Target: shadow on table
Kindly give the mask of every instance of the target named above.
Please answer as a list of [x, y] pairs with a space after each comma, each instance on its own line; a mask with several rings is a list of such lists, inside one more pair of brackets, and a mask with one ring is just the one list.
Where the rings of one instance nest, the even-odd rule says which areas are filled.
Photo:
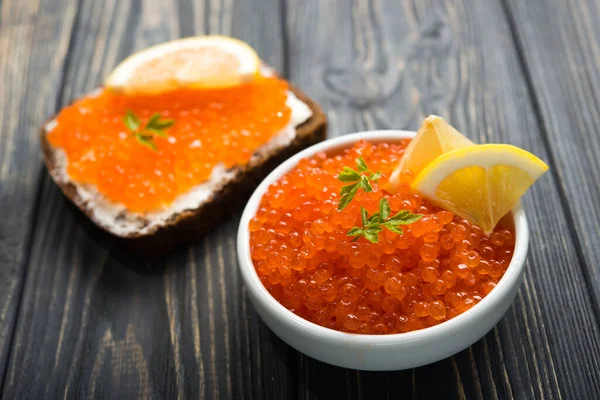
[[[468, 387], [467, 393], [481, 383], [473, 381], [472, 376], [466, 377], [461, 377], [458, 364], [469, 363], [471, 349], [467, 349], [457, 355], [429, 365], [409, 370], [384, 372], [378, 371], [358, 371], [332, 366], [316, 360], [297, 352], [299, 371], [299, 386], [300, 398], [339, 398], [356, 399], [403, 398], [412, 399], [420, 398], [427, 399], [442, 399], [465, 398], [465, 387]], [[480, 388], [474, 392], [480, 392]]]
[[[153, 255], [134, 254], [127, 247], [123, 245], [119, 239], [98, 227], [72, 203], [64, 199], [65, 205], [77, 223], [84, 231], [86, 236], [108, 253], [108, 258], [107, 263], [117, 263], [120, 268], [126, 268], [143, 275], [163, 275], [167, 269], [174, 268], [178, 266], [185, 266], [185, 258], [190, 246], [183, 246], [165, 254]], [[212, 233], [209, 233], [199, 239], [197, 244], [201, 244]]]
[[[282, 384], [290, 384], [296, 388], [291, 390], [298, 398], [305, 399], [418, 399], [486, 398], [485, 393], [505, 393], [504, 388], [494, 382], [495, 378], [492, 374], [500, 373], [501, 364], [497, 362], [496, 357], [487, 353], [485, 341], [492, 340], [491, 333], [471, 347], [451, 357], [429, 365], [404, 371], [360, 371], [333, 366], [311, 358], [294, 350], [275, 335], [261, 322], [262, 343], [268, 342], [268, 349], [262, 349], [262, 357], [284, 369], [273, 374], [263, 371], [263, 397], [278, 392], [271, 381], [273, 375], [282, 379], [292, 378], [294, 382], [282, 382]], [[482, 357], [486, 357], [488, 362], [482, 363]]]

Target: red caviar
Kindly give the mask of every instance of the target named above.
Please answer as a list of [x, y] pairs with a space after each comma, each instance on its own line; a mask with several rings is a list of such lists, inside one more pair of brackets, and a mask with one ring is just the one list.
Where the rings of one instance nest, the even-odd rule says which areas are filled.
[[[318, 154], [313, 158], [302, 160], [297, 167], [271, 186], [263, 198], [259, 210], [248, 226], [251, 232], [251, 255], [258, 275], [269, 292], [283, 305], [301, 317], [325, 327], [341, 331], [366, 334], [386, 334], [407, 332], [435, 325], [452, 318], [474, 306], [494, 288], [510, 263], [514, 247], [514, 230], [500, 227], [488, 238], [479, 227], [435, 206], [411, 190], [409, 184], [413, 178], [409, 171], [402, 174], [402, 185], [395, 195], [384, 190], [388, 177], [403, 154], [408, 141], [395, 144], [372, 144], [361, 142], [337, 155]], [[400, 235], [386, 230], [380, 233], [378, 243], [372, 243], [362, 238], [355, 242], [346, 233], [351, 227], [361, 226], [360, 205], [364, 206], [370, 215], [378, 210], [379, 201], [383, 196], [388, 200], [393, 213], [402, 210], [423, 214], [423, 218], [413, 224], [400, 226], [404, 233]], [[360, 190], [344, 211], [337, 211], [340, 189], [344, 184], [336, 178], [343, 166], [354, 167], [355, 161], [361, 154], [372, 171], [380, 171], [382, 175], [371, 194]]]
[[[98, 95], [86, 97], [63, 109], [56, 119], [57, 125], [47, 137], [52, 145], [64, 149], [68, 160], [67, 172], [73, 181], [97, 185], [99, 191], [112, 201], [123, 204], [132, 211], [150, 211], [171, 203], [176, 197], [208, 179], [214, 167], [221, 162], [227, 168], [247, 163], [252, 154], [289, 123], [291, 112], [286, 105], [288, 84], [284, 81], [274, 78], [264, 78], [251, 83], [225, 89], [178, 90], [158, 95], [142, 95], [128, 96], [103, 90]], [[140, 144], [133, 138], [123, 122], [127, 110], [132, 110], [140, 119], [143, 127], [153, 113], [159, 113], [161, 117], [174, 119], [174, 125], [166, 130], [167, 138], [155, 136], [156, 151]]]

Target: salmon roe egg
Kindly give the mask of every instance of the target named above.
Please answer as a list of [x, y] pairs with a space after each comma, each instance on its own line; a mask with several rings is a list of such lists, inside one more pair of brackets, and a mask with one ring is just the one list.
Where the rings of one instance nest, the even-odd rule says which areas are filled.
[[[63, 149], [68, 159], [67, 172], [72, 180], [81, 183], [95, 184], [100, 192], [113, 202], [122, 204], [131, 211], [153, 211], [170, 204], [180, 195], [209, 179], [217, 165], [226, 169], [247, 163], [255, 151], [288, 125], [292, 113], [286, 104], [288, 83], [276, 78], [259, 78], [254, 82], [223, 89], [180, 89], [166, 93], [126, 95], [104, 90], [81, 99], [61, 111], [56, 118], [54, 127], [47, 136], [52, 146]], [[158, 113], [164, 119], [174, 119], [174, 125], [165, 130], [166, 137], [153, 136], [156, 151], [137, 142], [122, 120], [130, 109], [139, 119], [143, 128], [153, 114]]]
[[[482, 229], [432, 204], [426, 199], [411, 191], [410, 184], [414, 176], [409, 172], [402, 174], [401, 185], [394, 194], [386, 192], [388, 178], [402, 156], [409, 141], [405, 142], [372, 144], [361, 141], [353, 147], [333, 155], [320, 154], [302, 161], [292, 170], [271, 186], [263, 197], [257, 214], [250, 222], [252, 260], [261, 281], [274, 298], [297, 315], [322, 326], [340, 331], [364, 334], [391, 334], [417, 330], [438, 324], [467, 311], [493, 290], [509, 265], [514, 248], [514, 229], [498, 226], [489, 238], [485, 236]], [[424, 214], [420, 221], [402, 227], [403, 235], [386, 231], [380, 232], [378, 243], [372, 243], [363, 238], [355, 241], [346, 234], [349, 229], [361, 225], [360, 206], [364, 206], [370, 215], [378, 210], [381, 197], [387, 198], [393, 213], [403, 210]], [[344, 184], [338, 180], [338, 173], [345, 166], [355, 167], [358, 156], [363, 156], [370, 170], [381, 172], [382, 176], [369, 194], [360, 189], [345, 209], [338, 211], [339, 193]]]

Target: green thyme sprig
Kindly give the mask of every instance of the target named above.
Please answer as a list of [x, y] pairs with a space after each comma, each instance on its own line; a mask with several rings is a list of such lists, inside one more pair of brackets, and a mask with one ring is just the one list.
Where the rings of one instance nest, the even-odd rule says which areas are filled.
[[390, 218], [391, 209], [388, 202], [385, 198], [381, 198], [379, 206], [380, 210], [369, 216], [367, 210], [361, 206], [362, 227], [353, 227], [347, 232], [348, 236], [353, 236], [355, 241], [362, 237], [373, 243], [377, 243], [379, 234], [385, 228], [392, 232], [399, 234], [404, 234], [400, 226], [414, 223], [422, 218], [423, 214], [413, 214], [406, 210], [400, 211]]
[[[356, 161], [358, 171], [346, 166], [342, 170], [339, 175], [338, 179], [345, 183], [351, 183], [349, 185], [342, 187], [340, 194], [341, 197], [338, 206], [338, 210], [343, 210], [350, 202], [354, 197], [358, 190], [361, 188], [366, 192], [372, 192], [373, 190], [370, 182], [376, 182], [381, 176], [380, 172], [373, 173], [369, 170], [362, 156], [360, 156]], [[369, 175], [363, 175], [362, 173], [365, 173]]]
[[167, 137], [165, 130], [174, 124], [174, 119], [161, 119], [161, 115], [158, 113], [153, 114], [145, 126], [141, 130], [140, 127], [141, 123], [139, 119], [132, 110], [128, 110], [123, 120], [128, 129], [132, 132], [128, 137], [135, 137], [139, 143], [150, 148], [155, 151], [158, 149], [154, 141], [154, 136]]
[[[390, 217], [391, 209], [388, 200], [382, 197], [379, 204], [379, 211], [369, 216], [367, 211], [361, 204], [361, 211], [362, 227], [353, 227], [347, 232], [348, 236], [353, 236], [355, 241], [362, 237], [374, 243], [378, 242], [379, 233], [385, 229], [401, 235], [403, 232], [400, 226], [414, 223], [422, 218], [423, 214], [414, 214], [406, 210], [402, 210]], [[372, 192], [373, 189], [370, 182], [376, 181], [382, 176], [379, 172], [373, 173], [369, 170], [364, 160], [361, 155], [356, 161], [358, 172], [349, 167], [344, 167], [340, 173], [338, 179], [343, 182], [348, 182], [352, 184], [343, 187], [340, 193], [341, 197], [338, 207], [339, 211], [343, 210], [350, 202], [361, 187], [366, 192]]]

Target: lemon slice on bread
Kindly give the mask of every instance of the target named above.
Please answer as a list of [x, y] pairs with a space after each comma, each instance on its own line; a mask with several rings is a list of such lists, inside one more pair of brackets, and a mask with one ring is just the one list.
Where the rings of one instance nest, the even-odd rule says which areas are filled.
[[108, 89], [119, 92], [132, 93], [158, 93], [180, 88], [224, 88], [238, 85], [252, 80], [260, 74], [260, 60], [257, 54], [248, 44], [233, 38], [222, 36], [198, 36], [172, 41], [148, 48], [132, 55], [119, 64], [105, 81], [105, 85]]

